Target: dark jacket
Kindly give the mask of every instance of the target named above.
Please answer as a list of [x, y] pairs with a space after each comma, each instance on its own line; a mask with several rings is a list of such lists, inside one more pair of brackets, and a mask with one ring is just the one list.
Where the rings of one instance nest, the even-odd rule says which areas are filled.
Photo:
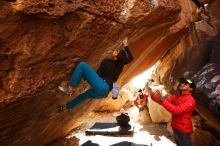
[[97, 74], [102, 78], [105, 80], [106, 80], [110, 87], [111, 90], [112, 88], [112, 84], [117, 81], [117, 80], [123, 69], [124, 65], [128, 64], [129, 63], [133, 60], [133, 57], [128, 47], [125, 47], [124, 49], [120, 51], [117, 57], [117, 60], [109, 59], [104, 59], [101, 63], [97, 71]]

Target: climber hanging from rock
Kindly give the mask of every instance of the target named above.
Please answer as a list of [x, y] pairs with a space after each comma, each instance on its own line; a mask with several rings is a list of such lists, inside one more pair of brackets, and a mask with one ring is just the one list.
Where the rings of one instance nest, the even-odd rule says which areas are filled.
[[76, 67], [71, 77], [70, 83], [69, 87], [68, 85], [61, 85], [58, 87], [60, 91], [67, 93], [65, 94], [70, 94], [74, 93], [75, 90], [79, 83], [82, 78], [87, 81], [91, 88], [82, 93], [72, 100], [68, 102], [60, 107], [60, 111], [64, 111], [67, 109], [71, 109], [76, 105], [90, 98], [94, 98], [96, 99], [103, 98], [107, 97], [113, 86], [117, 80], [122, 71], [124, 66], [132, 61], [133, 59], [132, 53], [130, 51], [128, 45], [128, 40], [126, 37], [123, 41], [124, 48], [122, 50], [118, 51], [119, 50], [114, 50], [111, 55], [111, 59], [104, 59], [101, 63], [96, 73], [91, 66], [84, 62], [80, 62]]

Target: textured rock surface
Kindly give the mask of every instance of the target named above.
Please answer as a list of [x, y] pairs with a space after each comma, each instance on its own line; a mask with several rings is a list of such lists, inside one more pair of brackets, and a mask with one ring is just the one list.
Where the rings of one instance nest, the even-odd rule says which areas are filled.
[[212, 131], [207, 128], [204, 127], [208, 127], [204, 125], [204, 119], [203, 119], [198, 115], [197, 115], [193, 117], [192, 120], [194, 131], [192, 135], [192, 136], [193, 145], [219, 145], [220, 143], [220, 141], [214, 137]]
[[210, 15], [210, 20], [208, 23], [205, 21], [200, 21], [190, 26], [189, 32], [187, 33], [185, 38], [182, 39], [175, 49], [173, 49], [160, 60], [161, 62], [157, 69], [157, 74], [159, 75], [156, 80], [158, 80], [168, 87], [171, 87], [174, 81], [180, 77], [183, 76], [191, 78], [196, 82], [197, 88], [197, 92], [195, 96], [197, 103], [197, 110], [205, 120], [207, 120], [208, 124], [214, 127], [218, 131], [220, 131], [219, 106], [220, 108], [219, 99], [219, 69], [220, 65], [219, 58], [220, 53], [219, 50], [220, 45], [219, 42], [220, 39], [219, 34], [219, 27], [220, 29], [219, 20], [220, 20], [219, 11], [220, 1], [211, 1], [208, 8]]
[[[98, 101], [92, 101], [82, 104], [71, 112], [60, 114], [56, 113], [57, 106], [71, 99], [71, 97], [66, 97], [57, 91], [57, 86], [59, 82], [69, 77], [68, 75], [74, 67], [78, 58], [86, 61], [95, 68], [103, 58], [107, 56], [112, 49], [119, 47], [120, 40], [127, 36], [131, 36], [135, 39], [148, 30], [153, 29], [158, 30], [154, 37], [155, 39], [158, 34], [163, 36], [162, 27], [164, 32], [173, 23], [177, 21], [180, 8], [177, 2], [173, 1], [158, 1], [161, 3], [155, 4], [149, 2], [116, 0], [118, 1], [76, 1], [72, 0], [66, 1], [55, 1], [43, 0], [39, 1], [29, 0], [11, 2], [5, 1], [0, 1], [1, 9], [0, 18], [2, 23], [0, 25], [0, 36], [1, 72], [0, 70], [1, 81], [0, 126], [1, 131], [0, 135], [2, 145], [42, 145], [47, 143], [60, 136], [64, 135], [74, 127], [81, 123], [88, 112], [101, 103]], [[136, 56], [141, 53], [143, 48], [133, 45], [132, 50]], [[83, 90], [84, 86], [78, 91]]]
[[[2, 145], [44, 145], [59, 137], [64, 135], [81, 123], [91, 110], [102, 105], [102, 102], [95, 100], [89, 101], [81, 104], [72, 111], [57, 114], [57, 106], [64, 103], [74, 97], [67, 97], [57, 91], [57, 85], [63, 80], [68, 79], [70, 74], [74, 68], [79, 59], [87, 61], [90, 65], [96, 68], [101, 60], [110, 54], [112, 49], [118, 48], [122, 39], [126, 36], [128, 36], [135, 59], [131, 65], [127, 66], [120, 78], [121, 85], [128, 82], [131, 78], [145, 70], [167, 53], [167, 51], [177, 45], [185, 48], [197, 41], [195, 34], [187, 36], [191, 38], [181, 40], [188, 31], [187, 27], [197, 17], [192, 14], [195, 10], [191, 0], [182, 1], [170, 0], [147, 1], [133, 0], [92, 1], [88, 0], [64, 0], [60, 1], [56, 0], [25, 0], [9, 1], [5, 0], [0, 2], [0, 78], [0, 140]], [[83, 82], [77, 93], [86, 88]], [[178, 43], [185, 40], [185, 45]]]
[[75, 146], [79, 145], [79, 139], [75, 137], [70, 137], [72, 138], [60, 138], [49, 144], [46, 146]]

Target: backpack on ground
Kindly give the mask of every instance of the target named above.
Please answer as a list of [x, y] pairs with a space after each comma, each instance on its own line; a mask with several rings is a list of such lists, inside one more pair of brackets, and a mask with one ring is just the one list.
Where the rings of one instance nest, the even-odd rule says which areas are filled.
[[116, 119], [117, 123], [121, 126], [128, 126], [129, 124], [130, 118], [128, 114], [129, 113], [121, 113], [121, 115], [117, 116]]

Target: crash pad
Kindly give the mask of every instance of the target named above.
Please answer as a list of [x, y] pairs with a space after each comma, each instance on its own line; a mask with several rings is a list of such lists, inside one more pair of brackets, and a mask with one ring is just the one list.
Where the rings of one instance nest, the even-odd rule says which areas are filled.
[[102, 135], [125, 135], [130, 134], [128, 135], [133, 135], [135, 126], [133, 125], [135, 124], [130, 123], [126, 126], [121, 126], [117, 124], [119, 123], [104, 123], [96, 122], [93, 126], [85, 131], [86, 133], [86, 135], [97, 135], [95, 134]]

